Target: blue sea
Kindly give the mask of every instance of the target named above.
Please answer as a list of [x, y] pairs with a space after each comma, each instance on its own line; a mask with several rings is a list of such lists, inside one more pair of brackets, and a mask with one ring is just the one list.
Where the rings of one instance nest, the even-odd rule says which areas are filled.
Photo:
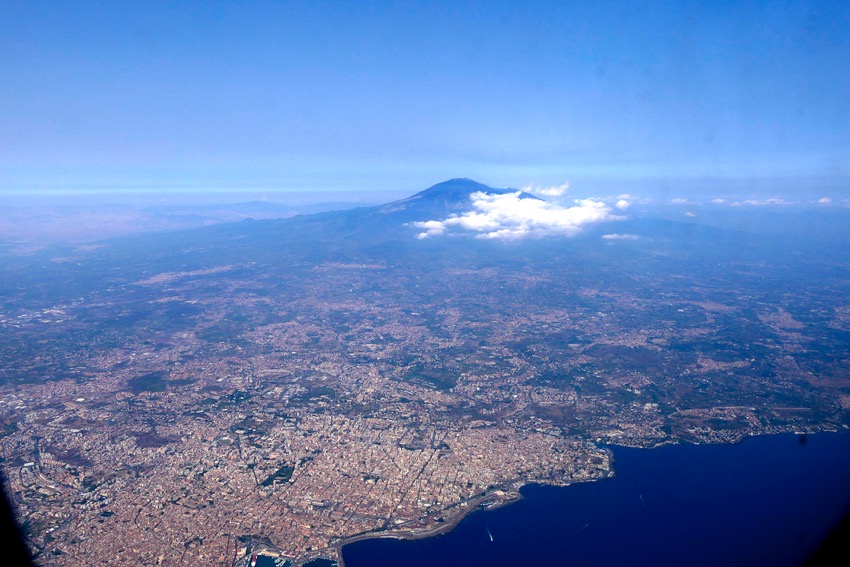
[[648, 449], [612, 448], [615, 458], [615, 478], [565, 487], [526, 486], [521, 501], [496, 510], [474, 512], [449, 533], [425, 540], [409, 541], [387, 539], [356, 542], [343, 548], [345, 567], [450, 567], [540, 565], [569, 566], [666, 566], [768, 565], [780, 567], [800, 565], [850, 508], [850, 431], [802, 436], [788, 434], [754, 437], [735, 445], [679, 445]]

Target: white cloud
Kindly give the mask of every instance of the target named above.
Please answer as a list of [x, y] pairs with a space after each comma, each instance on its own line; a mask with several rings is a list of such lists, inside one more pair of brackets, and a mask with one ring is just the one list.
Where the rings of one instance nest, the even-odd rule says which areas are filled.
[[684, 216], [691, 218], [698, 216], [692, 211], [686, 211], [684, 214]]
[[448, 234], [455, 232], [470, 232], [475, 234], [476, 238], [487, 239], [518, 239], [526, 237], [537, 237], [575, 234], [587, 225], [606, 220], [615, 220], [621, 218], [613, 214], [611, 208], [603, 202], [592, 199], [576, 200], [574, 206], [565, 207], [545, 200], [529, 198], [520, 198], [520, 192], [501, 194], [489, 194], [482, 192], [476, 192], [471, 195], [473, 210], [459, 215], [453, 215], [444, 220], [431, 220], [412, 224], [422, 230], [415, 236], [420, 239]]
[[446, 232], [446, 228], [442, 222], [438, 221], [428, 221], [424, 222], [414, 223], [417, 227], [425, 230], [417, 235], [417, 238], [421, 239], [430, 236], [438, 236], [443, 234]]
[[767, 199], [748, 199], [741, 202], [745, 205], [756, 206], [785, 205], [789, 205], [794, 204], [781, 198], [769, 198]]
[[672, 198], [674, 199], [670, 199], [670, 202], [674, 204], [688, 204], [689, 202], [687, 199], [683, 198]]
[[559, 186], [541, 187], [536, 187], [529, 185], [521, 190], [525, 192], [543, 197], [553, 198], [554, 197], [560, 197], [566, 194], [569, 189], [569, 183], [568, 181]]
[[828, 197], [823, 197], [819, 199], [818, 202], [822, 204], [828, 204], [832, 203], [832, 199]]
[[[754, 198], [739, 200], [731, 200], [719, 198], [712, 199], [712, 204], [734, 207], [759, 207], [782, 206], [789, 206], [800, 205], [801, 201], [791, 201], [778, 197], [772, 197], [770, 198]], [[825, 196], [817, 202], [827, 204], [832, 200]]]
[[620, 198], [616, 203], [615, 205], [617, 208], [622, 210], [627, 208], [631, 205], [630, 201], [624, 198]]
[[608, 240], [635, 240], [639, 239], [639, 236], [632, 234], [624, 233], [622, 234], [614, 233], [612, 234], [606, 234], [602, 235], [602, 238]]

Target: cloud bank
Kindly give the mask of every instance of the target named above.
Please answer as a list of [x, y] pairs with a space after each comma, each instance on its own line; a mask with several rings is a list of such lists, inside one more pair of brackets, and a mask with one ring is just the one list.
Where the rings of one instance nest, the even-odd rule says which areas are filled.
[[566, 182], [559, 186], [541, 187], [537, 187], [530, 185], [523, 188], [523, 191], [532, 194], [542, 197], [552, 198], [553, 197], [560, 197], [566, 194], [569, 189], [569, 182]]
[[592, 199], [577, 199], [574, 206], [563, 206], [543, 200], [530, 198], [521, 198], [519, 192], [494, 195], [478, 191], [470, 196], [473, 210], [459, 215], [453, 215], [446, 219], [412, 223], [422, 231], [415, 236], [420, 239], [458, 233], [472, 233], [479, 239], [519, 239], [527, 237], [562, 236], [574, 235], [587, 225], [603, 221], [619, 219], [605, 202]]

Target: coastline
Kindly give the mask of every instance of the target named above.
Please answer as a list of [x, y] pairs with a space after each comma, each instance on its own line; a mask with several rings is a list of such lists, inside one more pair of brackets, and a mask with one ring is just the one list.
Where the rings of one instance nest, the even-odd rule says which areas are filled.
[[[406, 527], [402, 524], [388, 528], [362, 533], [333, 542], [327, 547], [290, 560], [292, 567], [303, 567], [313, 561], [323, 559], [336, 562], [339, 567], [345, 567], [342, 551], [343, 547], [356, 542], [373, 539], [419, 540], [431, 538], [450, 532], [469, 515], [477, 511], [495, 510], [522, 500], [521, 488], [531, 485], [539, 485], [563, 487], [606, 479], [614, 478], [616, 461], [612, 447], [620, 447], [630, 449], [654, 449], [672, 445], [736, 445], [747, 439], [764, 436], [783, 435], [805, 436], [820, 433], [834, 433], [847, 432], [850, 427], [846, 427], [837, 429], [818, 429], [806, 431], [787, 431], [744, 434], [733, 441], [705, 442], [678, 439], [639, 447], [614, 443], [606, 444], [599, 447], [609, 453], [610, 468], [607, 475], [598, 477], [578, 480], [572, 479], [568, 482], [551, 479], [518, 480], [505, 485], [498, 486], [468, 500], [464, 500], [431, 515], [404, 522], [418, 525], [415, 527]], [[420, 526], [424, 523], [428, 523], [436, 517], [441, 517], [445, 519], [435, 525]]]
[[[523, 497], [520, 491], [524, 486], [533, 485], [563, 487], [613, 478], [615, 475], [613, 450], [603, 445], [596, 448], [607, 453], [609, 467], [597, 476], [582, 478], [548, 478], [516, 479], [507, 483], [494, 486], [485, 492], [424, 516], [408, 520], [400, 524], [350, 536], [332, 542], [327, 547], [306, 552], [296, 557], [287, 556], [285, 550], [278, 548], [266, 540], [252, 538], [251, 544], [264, 548], [255, 550], [257, 554], [284, 558], [290, 562], [291, 567], [304, 567], [317, 560], [333, 561], [340, 567], [345, 567], [342, 551], [343, 547], [356, 542], [374, 539], [421, 540], [430, 538], [450, 532], [471, 513], [478, 511], [492, 511], [520, 501]], [[249, 546], [247, 554], [233, 562], [234, 567], [247, 567], [253, 551]], [[263, 551], [273, 552], [267, 554]]]
[[[480, 511], [492, 511], [518, 502], [523, 499], [521, 488], [530, 485], [540, 485], [565, 487], [580, 483], [594, 482], [615, 477], [613, 467], [607, 476], [567, 482], [557, 482], [545, 479], [522, 480], [498, 487], [471, 499], [463, 501], [441, 511], [443, 516], [450, 516], [435, 526], [412, 528], [397, 527], [360, 534], [337, 541], [323, 551], [332, 550], [333, 559], [321, 553], [293, 563], [293, 567], [301, 567], [315, 559], [321, 558], [330, 559], [337, 562], [338, 567], [346, 567], [342, 554], [342, 548], [355, 542], [374, 539], [422, 540], [438, 536], [450, 532], [470, 514]], [[427, 518], [412, 521], [427, 521]]]
[[[699, 565], [721, 564], [734, 557], [766, 558], [789, 567], [806, 558], [829, 530], [850, 497], [846, 486], [836, 494], [833, 483], [815, 481], [840, 479], [850, 459], [847, 450], [850, 431], [843, 428], [828, 435], [810, 436], [806, 442], [798, 440], [799, 432], [754, 437], [754, 443], [723, 444], [720, 448], [684, 443], [652, 454], [633, 447], [612, 447], [618, 455], [617, 476], [622, 476], [623, 482], [583, 484], [564, 491], [530, 483], [524, 487], [517, 511], [503, 510], [490, 518], [483, 514], [469, 518], [457, 528], [458, 536], [446, 536], [413, 545], [396, 542], [357, 544], [345, 550], [346, 565], [372, 565], [386, 567], [402, 564], [411, 552], [411, 567], [440, 564], [440, 558], [452, 556], [451, 565], [488, 564], [503, 566], [518, 564], [518, 557], [534, 557], [540, 565], [564, 543], [569, 543], [572, 562], [580, 565], [598, 559], [600, 565], [622, 565], [625, 555], [652, 559], [657, 564], [672, 564], [691, 553]], [[671, 537], [660, 548], [649, 543], [660, 528]], [[489, 524], [495, 534], [497, 547], [486, 542], [485, 528]], [[700, 547], [708, 537], [723, 543], [705, 550]], [[764, 479], [763, 466], [782, 472]], [[752, 527], [758, 539], [737, 537]], [[776, 537], [792, 531], [801, 538]], [[479, 563], [469, 562], [472, 556], [488, 559]], [[618, 546], [607, 547], [615, 533]], [[777, 501], [776, 493], [788, 496]], [[539, 518], [545, 525], [535, 525]]]
[[[360, 541], [372, 539], [385, 539], [418, 540], [431, 538], [452, 531], [461, 521], [472, 513], [481, 510], [493, 510], [519, 501], [523, 498], [519, 491], [521, 487], [532, 483], [522, 483], [515, 492], [505, 493], [509, 498], [498, 497], [491, 502], [490, 498], [496, 494], [497, 489], [457, 504], [443, 511], [446, 517], [444, 521], [434, 526], [418, 528], [394, 528], [373, 532], [369, 532], [350, 537], [334, 543], [329, 549], [333, 550], [338, 567], [345, 567], [342, 551], [343, 546]], [[297, 567], [301, 567], [300, 563]]]

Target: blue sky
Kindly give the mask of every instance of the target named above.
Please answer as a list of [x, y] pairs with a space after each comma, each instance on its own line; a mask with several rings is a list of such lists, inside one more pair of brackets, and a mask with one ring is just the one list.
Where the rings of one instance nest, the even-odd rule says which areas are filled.
[[850, 2], [536, 2], [406, 2], [0, 2], [0, 192], [135, 191], [414, 191], [450, 177], [471, 177], [495, 186], [550, 185], [570, 180], [574, 188], [645, 184], [753, 183], [782, 186], [828, 181], [841, 190], [850, 171]]

